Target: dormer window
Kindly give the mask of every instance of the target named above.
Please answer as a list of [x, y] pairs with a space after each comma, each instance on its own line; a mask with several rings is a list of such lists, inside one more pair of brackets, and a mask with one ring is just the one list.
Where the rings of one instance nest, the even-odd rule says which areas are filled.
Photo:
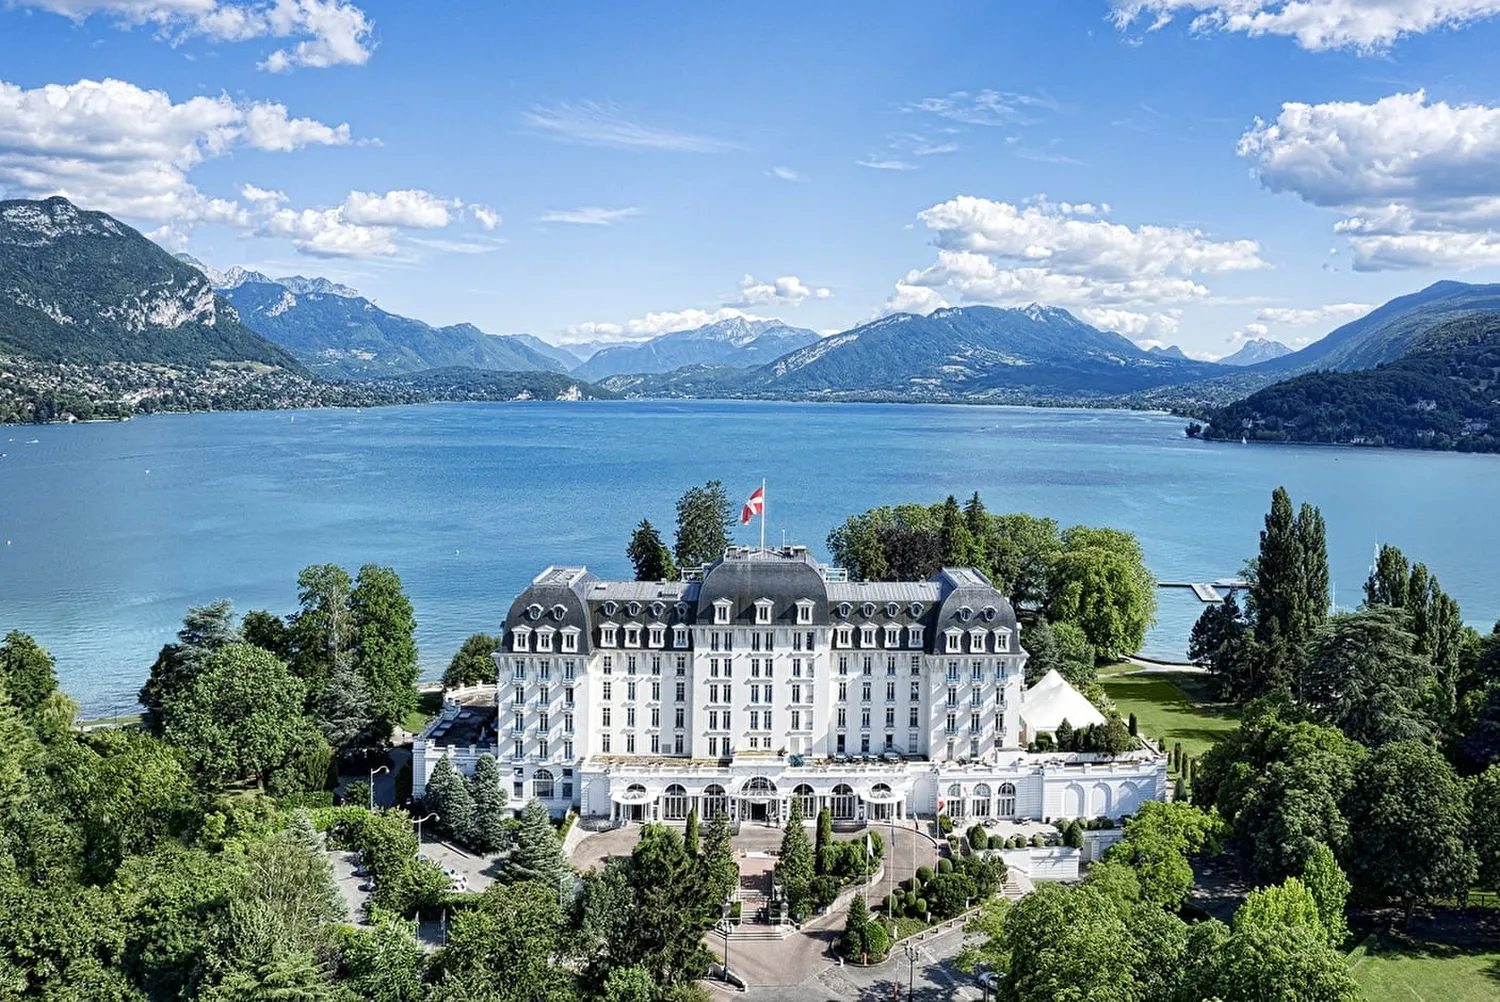
[[920, 617], [923, 613], [923, 605], [919, 602], [912, 602], [908, 608], [909, 615], [914, 618]]
[[885, 628], [885, 647], [892, 648], [899, 646], [900, 640], [900, 627], [895, 624], [888, 624]]
[[656, 618], [661, 618], [665, 610], [665, 604], [659, 601], [652, 603], [650, 609], [651, 615]]
[[962, 606], [958, 611], [958, 617], [961, 621], [966, 622], [970, 621], [973, 616], [973, 610], [967, 606]]
[[637, 625], [633, 624], [629, 624], [624, 627], [624, 646], [629, 647], [640, 647], [640, 640], [641, 628]]
[[616, 614], [618, 607], [616, 602], [612, 600], [606, 600], [602, 605], [602, 610], [605, 616], [613, 616]]
[[513, 630], [512, 637], [512, 651], [526, 651], [530, 649], [530, 643], [531, 629], [524, 627], [518, 627]]
[[923, 644], [923, 637], [924, 629], [922, 625], [918, 624], [913, 624], [908, 627], [908, 646], [911, 648], [921, 648]]
[[875, 604], [868, 601], [862, 604], [861, 611], [863, 616], [868, 617], [875, 615], [876, 608]]
[[796, 615], [798, 624], [812, 624], [813, 603], [811, 600], [799, 600], [796, 604]]
[[564, 629], [561, 633], [561, 648], [564, 653], [574, 653], [578, 651], [579, 629], [572, 627]]
[[892, 601], [887, 603], [885, 609], [887, 616], [894, 617], [900, 614], [900, 606], [898, 602]]
[[566, 616], [567, 610], [565, 605], [560, 603], [553, 606], [551, 610], [552, 617], [558, 621], [562, 621]]
[[679, 620], [686, 620], [689, 615], [689, 609], [687, 603], [682, 602], [678, 602], [675, 607], [676, 614]]
[[550, 628], [545, 628], [538, 631], [536, 635], [537, 643], [537, 650], [540, 652], [551, 652], [553, 649], [553, 643], [554, 631]]
[[534, 621], [540, 618], [543, 613], [542, 605], [534, 603], [527, 607], [527, 616]]
[[653, 625], [649, 628], [648, 639], [648, 643], [650, 647], [657, 648], [664, 646], [665, 642], [665, 628], [658, 625]]
[[837, 646], [846, 648], [852, 646], [852, 631], [850, 627], [846, 626], [841, 626], [835, 631], [836, 643]]
[[846, 602], [841, 602], [838, 607], [838, 613], [841, 618], [847, 618], [851, 615], [852, 607], [850, 603]]
[[773, 602], [769, 599], [761, 599], [756, 601], [755, 606], [756, 624], [768, 624], [772, 622]]
[[602, 647], [615, 647], [617, 644], [617, 638], [618, 628], [613, 624], [605, 624], [601, 627], [600, 636], [600, 643]]
[[721, 625], [729, 623], [732, 605], [732, 601], [728, 599], [719, 599], [714, 604], [714, 622]]
[[983, 618], [988, 622], [994, 622], [998, 614], [998, 610], [993, 605], [988, 605], [983, 608], [982, 613]]
[[986, 631], [982, 630], [973, 630], [970, 634], [970, 651], [973, 653], [983, 653], [986, 649]]
[[1003, 629], [995, 630], [995, 648], [997, 652], [1008, 653], [1010, 650], [1010, 631]]
[[685, 626], [679, 625], [673, 628], [673, 647], [683, 649], [688, 646], [688, 631]]
[[639, 602], [632, 601], [627, 604], [626, 608], [627, 614], [633, 617], [640, 615], [641, 606]]
[[945, 632], [945, 652], [950, 653], [957, 653], [961, 652], [961, 645], [962, 631], [955, 629], [950, 629]]
[[875, 646], [875, 627], [871, 625], [866, 625], [861, 628], [860, 635], [860, 643], [862, 647], [871, 647]]

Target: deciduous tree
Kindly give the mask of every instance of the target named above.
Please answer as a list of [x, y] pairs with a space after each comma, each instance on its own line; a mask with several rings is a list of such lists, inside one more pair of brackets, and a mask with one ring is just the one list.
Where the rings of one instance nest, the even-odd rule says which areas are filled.
[[0, 685], [8, 694], [10, 702], [24, 714], [30, 715], [45, 703], [51, 695], [57, 691], [55, 664], [50, 654], [28, 635], [19, 631], [10, 631], [0, 643]]
[[189, 608], [178, 634], [178, 643], [163, 646], [138, 697], [145, 710], [145, 723], [155, 732], [160, 733], [163, 723], [163, 706], [186, 690], [203, 670], [207, 659], [216, 651], [229, 645], [242, 643], [244, 638], [235, 619], [231, 603], [227, 600], [219, 600], [207, 605]]
[[501, 638], [481, 632], [469, 636], [451, 660], [442, 677], [442, 684], [445, 689], [495, 683], [497, 676], [497, 667], [491, 655], [502, 648]]
[[416, 626], [412, 604], [402, 589], [399, 577], [391, 568], [368, 564], [360, 569], [350, 596], [349, 608], [355, 633], [354, 665], [370, 696], [373, 724], [377, 736], [384, 738], [416, 707], [416, 683], [419, 673], [414, 635]]

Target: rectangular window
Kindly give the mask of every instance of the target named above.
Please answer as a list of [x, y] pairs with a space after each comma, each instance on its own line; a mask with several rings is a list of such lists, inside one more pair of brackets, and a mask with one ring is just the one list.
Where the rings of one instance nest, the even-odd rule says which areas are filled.
[[537, 636], [538, 644], [538, 650], [549, 652], [553, 649], [553, 634], [550, 629], [544, 632], [539, 632]]
[[717, 624], [725, 624], [729, 623], [730, 606], [728, 602], [720, 602], [715, 604], [714, 615], [714, 622]]
[[678, 707], [675, 712], [675, 727], [680, 728], [684, 727], [685, 713], [685, 709]]
[[871, 683], [865, 681], [862, 685], [862, 702], [868, 703], [871, 699]]
[[660, 727], [660, 707], [653, 706], [650, 711], [651, 717], [651, 727]]
[[688, 631], [686, 627], [682, 626], [676, 626], [673, 631], [673, 646], [680, 649], [688, 647]]
[[513, 730], [518, 731], [522, 731], [524, 728], [524, 711], [518, 709], [514, 714]]
[[847, 694], [847, 689], [848, 683], [842, 681], [838, 683], [838, 699], [841, 701], [846, 701], [848, 697]]
[[798, 683], [791, 686], [791, 703], [801, 703], [801, 687]]
[[842, 733], [837, 735], [836, 740], [836, 752], [843, 753], [846, 749], [846, 736]]
[[600, 638], [600, 645], [604, 647], [612, 647], [616, 646], [617, 638], [617, 628], [612, 625], [606, 625], [601, 627]]
[[887, 657], [887, 675], [892, 677], [897, 674], [897, 658], [894, 654]]
[[601, 683], [601, 691], [602, 699], [609, 700], [612, 698], [612, 682], [606, 680]]
[[861, 754], [867, 754], [870, 752], [870, 736], [864, 733], [861, 737]]
[[675, 735], [674, 744], [675, 754], [679, 755], [683, 754], [684, 748], [684, 739], [682, 734]]
[[840, 655], [838, 659], [838, 674], [841, 676], [847, 676], [849, 673], [849, 657], [846, 655]]
[[550, 667], [551, 663], [550, 659], [541, 659], [538, 663], [538, 679], [545, 681], [550, 680], [551, 676], [551, 672]]
[[550, 729], [550, 714], [546, 711], [541, 711], [538, 715], [538, 729], [541, 731], [546, 731]]
[[871, 726], [871, 714], [869, 708], [865, 708], [862, 710], [861, 723], [862, 728], [867, 729]]
[[950, 685], [947, 690], [946, 705], [950, 707], [954, 707], [958, 705], [957, 688]]
[[637, 696], [637, 684], [634, 680], [627, 682], [627, 700], [634, 701]]
[[971, 731], [977, 731], [981, 730], [981, 714], [978, 712], [972, 712], [970, 726]]
[[520, 737], [515, 737], [513, 745], [513, 758], [518, 759], [524, 758], [524, 740]]
[[564, 728], [565, 732], [570, 734], [574, 732], [574, 718], [573, 713], [569, 712], [564, 714]]
[[922, 659], [920, 655], [912, 655], [910, 659], [910, 674], [915, 677], [921, 675], [922, 669]]
[[751, 671], [750, 673], [752, 678], [761, 678], [761, 659], [757, 658], [751, 658]]
[[[573, 742], [569, 739], [564, 741], [564, 757], [570, 760], [574, 757]], [[572, 795], [565, 784], [565, 796]]]
[[797, 622], [800, 624], [807, 624], [812, 622], [812, 605], [807, 603], [799, 603], [797, 610]]
[[717, 756], [719, 740], [717, 737], [710, 737], [708, 740], [708, 748], [710, 757]]
[[863, 647], [873, 647], [875, 644], [875, 627], [870, 625], [861, 627], [860, 636], [860, 645]]
[[601, 752], [607, 754], [611, 752], [611, 734], [605, 733], [600, 736], [600, 746]]
[[945, 640], [946, 640], [945, 648], [946, 652], [955, 653], [961, 650], [961, 636], [958, 632], [947, 633]]
[[687, 661], [686, 656], [678, 655], [675, 660], [675, 673], [676, 677], [681, 678], [685, 676], [686, 672]]
[[571, 630], [562, 634], [562, 648], [563, 652], [576, 652], [578, 648], [577, 646], [578, 636], [577, 632]]
[[513, 704], [523, 704], [525, 701], [524, 686], [518, 685], [513, 688]]
[[626, 752], [630, 754], [634, 753], [636, 749], [636, 737], [633, 732], [629, 732], [625, 735], [626, 745]]
[[574, 687], [570, 685], [565, 687], [564, 692], [564, 704], [567, 706], [573, 706], [575, 703]]
[[791, 670], [793, 678], [802, 678], [802, 658], [793, 658]]
[[947, 734], [955, 734], [957, 730], [956, 719], [956, 714], [950, 711], [946, 716], [946, 725], [945, 730]]
[[751, 647], [752, 651], [760, 651], [762, 646], [761, 641], [761, 635], [757, 632], [751, 632]]
[[708, 725], [710, 730], [718, 730], [718, 724], [719, 714], [717, 710], [711, 710], [709, 713], [709, 721]]
[[576, 666], [576, 662], [572, 659], [565, 659], [563, 663], [564, 669], [564, 679], [570, 681], [575, 678]]
[[837, 712], [837, 726], [842, 728], [847, 726], [847, 709], [840, 707]]
[[658, 680], [651, 683], [651, 699], [654, 701], [660, 701], [661, 684]]
[[626, 712], [626, 727], [634, 727], [636, 722], [635, 709], [634, 707], [627, 707]]
[[634, 648], [640, 646], [640, 627], [627, 626], [625, 630], [625, 646]]
[[895, 723], [895, 709], [892, 707], [887, 707], [885, 713], [885, 725], [887, 728], [894, 727]]
[[751, 710], [750, 713], [750, 721], [749, 730], [759, 730], [760, 716], [759, 712]]
[[601, 723], [603, 727], [607, 727], [611, 726], [612, 715], [612, 711], [610, 707], [601, 707]]
[[649, 630], [648, 646], [657, 647], [664, 646], [665, 640], [665, 627], [653, 626]]
[[526, 676], [525, 665], [525, 659], [519, 658], [513, 658], [513, 679], [518, 680], [524, 680]]
[[717, 651], [721, 650], [720, 635], [717, 631], [710, 633], [710, 649], [713, 651]]
[[529, 631], [518, 630], [513, 631], [512, 638], [512, 647], [513, 651], [524, 651], [529, 649]]
[[867, 676], [872, 676], [873, 661], [873, 657], [869, 655], [865, 655], [862, 659], [862, 675]]
[[982, 689], [976, 686], [971, 691], [971, 706], [977, 707], [982, 705]]
[[911, 683], [909, 699], [913, 702], [919, 702], [921, 698], [921, 687], [919, 681]]
[[807, 631], [805, 635], [805, 649], [812, 652], [815, 648], [815, 633], [812, 631]]
[[675, 697], [677, 702], [683, 702], [685, 699], [685, 682], [676, 682]]
[[884, 637], [884, 645], [888, 648], [894, 648], [899, 646], [900, 640], [900, 627], [893, 624], [885, 626]]
[[1008, 653], [1010, 649], [1009, 641], [1011, 637], [1007, 631], [996, 631], [996, 652]]
[[627, 655], [627, 674], [635, 676], [638, 672], [638, 656], [634, 655]]
[[538, 756], [544, 759], [549, 757], [549, 740], [544, 737], [538, 739]]
[[983, 662], [979, 660], [974, 660], [971, 665], [971, 680], [976, 682], [983, 681], [984, 677], [984, 667]]
[[651, 754], [658, 754], [660, 750], [660, 746], [659, 735], [653, 733], [650, 737]]
[[915, 727], [919, 726], [919, 708], [914, 706], [909, 709], [909, 727]]
[[717, 703], [719, 700], [719, 687], [715, 684], [710, 684], [708, 692], [708, 701], [711, 703]]
[[613, 671], [614, 659], [612, 655], [606, 655], [602, 657], [601, 666], [602, 674], [607, 676], [612, 675]]
[[796, 731], [801, 730], [801, 715], [800, 711], [794, 710], [791, 713], [791, 730]]
[[947, 679], [950, 683], [959, 681], [959, 662], [955, 660], [947, 661]]
[[911, 648], [920, 648], [923, 643], [923, 628], [919, 625], [912, 625], [908, 627], [908, 646]]
[[662, 673], [662, 659], [661, 655], [651, 655], [651, 675], [659, 677]]
[[894, 702], [896, 698], [896, 682], [888, 682], [886, 688], [886, 701]]

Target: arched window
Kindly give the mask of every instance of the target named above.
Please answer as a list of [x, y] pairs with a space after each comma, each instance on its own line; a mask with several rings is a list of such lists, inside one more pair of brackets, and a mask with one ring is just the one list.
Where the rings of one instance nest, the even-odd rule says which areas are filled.
[[799, 804], [803, 818], [807, 820], [813, 820], [817, 814], [817, 800], [814, 789], [809, 784], [799, 784], [794, 789], [792, 794]]
[[960, 819], [966, 815], [962, 786], [956, 783], [949, 786], [946, 804], [946, 812], [951, 818]]
[[857, 799], [852, 788], [846, 784], [839, 784], [833, 789], [831, 803], [831, 815], [833, 820], [853, 820], [856, 816]]
[[998, 816], [1007, 818], [1012, 817], [1016, 814], [1016, 789], [1014, 784], [1006, 782], [999, 787]]
[[662, 809], [662, 818], [669, 821], [684, 820], [688, 813], [688, 801], [686, 789], [681, 784], [672, 784], [666, 788], [661, 801]]
[[763, 776], [753, 776], [741, 787], [741, 796], [762, 799], [775, 795], [776, 789], [774, 782]]
[[704, 820], [711, 820], [718, 815], [728, 816], [726, 790], [718, 784], [711, 784], [703, 790], [701, 802], [701, 815]]
[[988, 784], [980, 783], [974, 787], [972, 792], [971, 815], [976, 818], [988, 818], [991, 813], [991, 789]]
[[552, 799], [554, 795], [554, 778], [550, 771], [544, 768], [536, 771], [533, 775], [533, 796], [538, 799]]

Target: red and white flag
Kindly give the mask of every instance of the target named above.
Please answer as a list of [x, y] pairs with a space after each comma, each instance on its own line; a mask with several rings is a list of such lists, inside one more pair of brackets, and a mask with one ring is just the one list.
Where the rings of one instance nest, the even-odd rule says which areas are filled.
[[765, 489], [763, 485], [753, 492], [743, 506], [740, 518], [742, 524], [748, 525], [754, 516], [764, 515], [764, 499]]

